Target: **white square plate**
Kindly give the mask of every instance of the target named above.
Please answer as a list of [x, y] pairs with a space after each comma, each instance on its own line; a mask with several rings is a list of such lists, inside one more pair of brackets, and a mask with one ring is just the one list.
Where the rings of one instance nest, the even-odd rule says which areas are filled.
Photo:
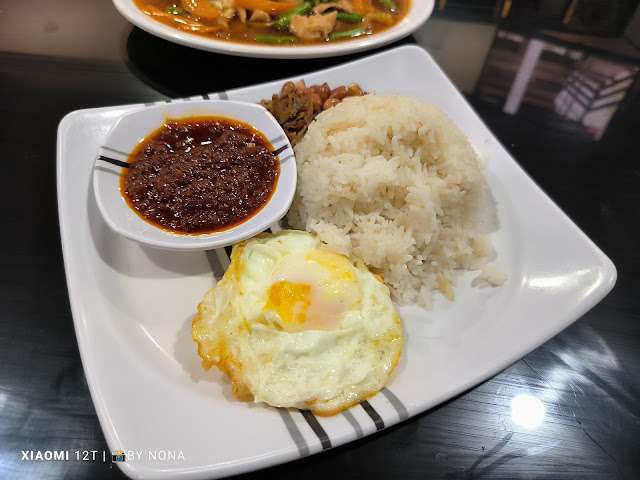
[[[119, 464], [128, 476], [139, 478], [208, 478], [226, 476], [285, 462], [355, 440], [429, 409], [497, 373], [567, 327], [601, 300], [614, 285], [616, 276], [614, 265], [559, 209], [517, 165], [426, 52], [411, 45], [302, 77], [310, 84], [328, 82], [331, 87], [356, 82], [369, 92], [403, 94], [436, 104], [457, 123], [487, 163], [486, 176], [495, 205], [498, 227], [492, 235], [499, 265], [508, 272], [508, 282], [500, 288], [473, 288], [470, 274], [458, 278], [453, 304], [436, 295], [433, 312], [411, 306], [399, 309], [405, 332], [405, 349], [387, 388], [364, 404], [332, 417], [318, 418], [309, 414], [234, 401], [228, 380], [217, 372], [204, 373], [189, 331], [198, 304], [229, 262], [225, 250], [197, 252], [170, 252], [144, 247], [118, 236], [107, 227], [97, 209], [91, 182], [94, 160], [112, 125], [122, 114], [146, 106], [138, 105], [77, 111], [64, 118], [59, 127], [57, 161], [59, 210], [64, 257], [74, 322], [84, 368], [101, 425], [111, 449], [135, 453]], [[210, 95], [217, 98], [257, 102], [279, 91], [284, 81]]]

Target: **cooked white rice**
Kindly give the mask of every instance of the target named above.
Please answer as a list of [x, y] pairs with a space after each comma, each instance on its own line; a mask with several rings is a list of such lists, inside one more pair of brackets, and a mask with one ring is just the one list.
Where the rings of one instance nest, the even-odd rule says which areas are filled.
[[[358, 255], [377, 273], [383, 277], [396, 300], [402, 303], [413, 302], [431, 309], [431, 292], [438, 288], [449, 298], [457, 269], [480, 269], [486, 267], [486, 256], [492, 247], [483, 232], [482, 220], [485, 204], [484, 177], [475, 151], [453, 122], [436, 107], [407, 97], [387, 95], [367, 95], [350, 98], [319, 115], [295, 149], [298, 171], [298, 185], [294, 202], [286, 218], [292, 227], [317, 233], [335, 252]], [[501, 281], [498, 271], [491, 271], [486, 280]]]

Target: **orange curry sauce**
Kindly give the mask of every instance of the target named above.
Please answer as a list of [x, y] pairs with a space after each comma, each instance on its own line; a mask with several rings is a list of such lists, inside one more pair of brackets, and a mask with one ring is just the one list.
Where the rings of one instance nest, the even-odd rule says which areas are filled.
[[[288, 30], [283, 30], [258, 22], [242, 22], [237, 15], [228, 22], [228, 28], [220, 27], [214, 31], [202, 32], [194, 31], [189, 28], [174, 21], [170, 16], [150, 15], [154, 20], [181, 31], [189, 32], [202, 37], [247, 44], [257, 44], [256, 36], [283, 35], [289, 35]], [[333, 32], [342, 32], [363, 26], [367, 35], [374, 35], [394, 27], [404, 18], [410, 9], [411, 0], [392, 0], [396, 7], [395, 11], [391, 11], [379, 0], [364, 0], [364, 4], [374, 12], [382, 12], [391, 16], [391, 23], [372, 20], [364, 24], [337, 21]], [[206, 26], [217, 27], [221, 24], [217, 21], [195, 16], [190, 14], [183, 9], [180, 0], [133, 0], [137, 7], [143, 12], [150, 7], [163, 12], [180, 10], [182, 15]], [[329, 40], [325, 39], [311, 40], [297, 39], [296, 44], [288, 44], [286, 46], [324, 44], [329, 42], [353, 40], [350, 37], [338, 40]], [[279, 15], [271, 15], [272, 20], [277, 19]]]

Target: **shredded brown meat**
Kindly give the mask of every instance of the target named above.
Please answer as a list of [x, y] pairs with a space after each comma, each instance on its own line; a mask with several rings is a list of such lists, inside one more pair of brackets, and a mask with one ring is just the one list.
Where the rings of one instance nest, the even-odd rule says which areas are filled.
[[271, 100], [262, 100], [261, 103], [274, 117], [282, 127], [293, 147], [298, 143], [306, 131], [309, 125], [319, 113], [335, 105], [347, 97], [364, 95], [362, 89], [356, 84], [351, 84], [347, 87], [341, 86], [332, 90], [327, 83], [307, 87], [303, 79], [299, 83], [288, 82], [284, 84], [279, 95], [274, 93]]

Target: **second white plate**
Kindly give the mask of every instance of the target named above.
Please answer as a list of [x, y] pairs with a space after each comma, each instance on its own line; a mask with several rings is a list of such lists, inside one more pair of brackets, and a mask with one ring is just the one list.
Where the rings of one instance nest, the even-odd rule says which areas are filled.
[[344, 42], [297, 46], [277, 45], [247, 44], [203, 37], [199, 35], [174, 29], [157, 21], [140, 11], [132, 0], [112, 0], [118, 11], [130, 22], [145, 31], [163, 39], [185, 46], [212, 52], [238, 56], [269, 58], [315, 58], [345, 55], [369, 50], [389, 44], [412, 34], [427, 20], [433, 11], [434, 0], [413, 0], [409, 12], [401, 22], [388, 30], [378, 34], [364, 36]]

